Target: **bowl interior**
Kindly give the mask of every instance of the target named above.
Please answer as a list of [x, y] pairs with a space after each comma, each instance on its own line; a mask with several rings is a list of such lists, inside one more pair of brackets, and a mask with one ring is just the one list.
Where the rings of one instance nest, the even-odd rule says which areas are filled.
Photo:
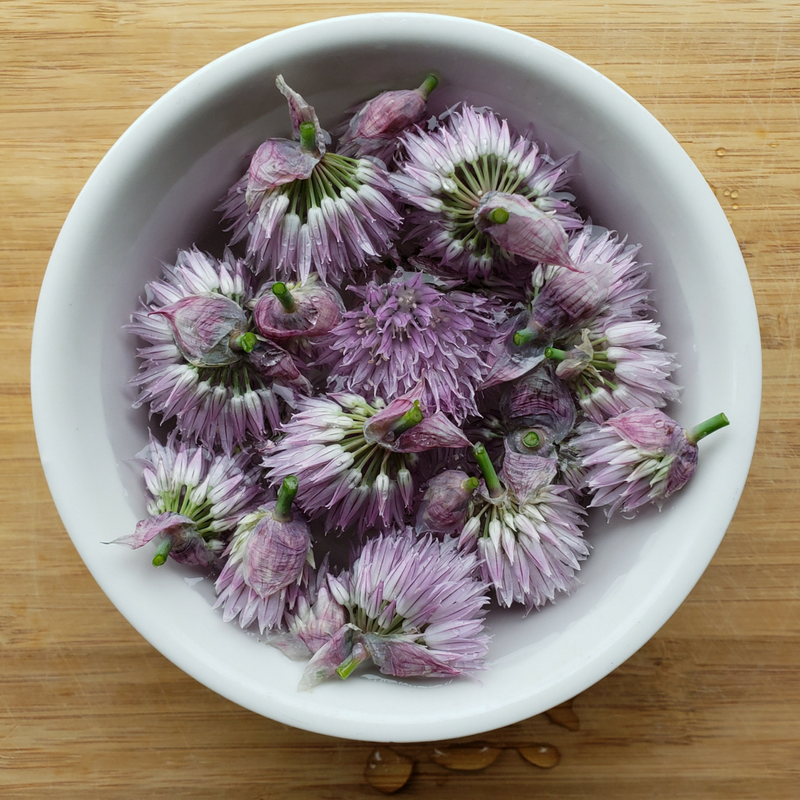
[[[464, 19], [412, 14], [375, 14], [324, 21], [274, 34], [227, 55], [190, 77], [152, 106], [113, 147], [79, 196], [58, 240], [43, 285], [35, 326], [32, 366], [34, 414], [42, 460], [53, 496], [72, 539], [100, 585], [130, 622], [161, 652], [210, 688], [259, 713], [301, 728], [355, 739], [407, 741], [455, 737], [495, 728], [543, 711], [589, 687], [633, 653], [664, 623], [691, 590], [719, 544], [743, 488], [755, 438], [760, 388], [760, 348], [752, 294], [738, 246], [710, 189], [681, 148], [654, 118], [619, 88], [570, 56], [520, 34]], [[366, 675], [299, 694], [295, 689], [303, 667], [230, 624], [211, 609], [212, 581], [173, 564], [154, 571], [147, 558], [103, 543], [131, 532], [145, 505], [141, 480], [130, 460], [146, 445], [146, 413], [130, 408], [135, 392], [127, 382], [136, 373], [135, 342], [122, 329], [145, 286], [179, 250], [196, 244], [219, 255], [224, 245], [215, 208], [263, 138], [290, 134], [285, 102], [273, 84], [279, 73], [315, 106], [324, 127], [332, 126], [350, 106], [388, 88], [413, 87], [432, 69], [442, 78], [429, 106], [435, 114], [461, 101], [489, 106], [523, 130], [530, 123], [556, 157], [576, 152], [574, 191], [591, 220], [642, 244], [640, 260], [652, 264], [652, 283], [668, 349], [678, 353], [683, 399], [672, 414], [686, 426], [725, 410], [733, 427], [701, 443], [701, 465], [691, 484], [660, 513], [643, 513], [634, 520], [593, 518], [588, 536], [594, 551], [580, 573], [585, 584], [571, 596], [527, 617], [515, 611], [491, 612], [490, 668], [478, 679], [416, 683]]]

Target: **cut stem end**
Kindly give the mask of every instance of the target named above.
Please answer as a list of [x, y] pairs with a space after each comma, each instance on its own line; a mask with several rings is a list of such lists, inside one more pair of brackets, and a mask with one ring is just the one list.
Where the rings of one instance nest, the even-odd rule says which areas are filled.
[[694, 444], [711, 433], [729, 425], [730, 423], [728, 419], [724, 413], [720, 413], [710, 418], [699, 424], [686, 433], [688, 440]]

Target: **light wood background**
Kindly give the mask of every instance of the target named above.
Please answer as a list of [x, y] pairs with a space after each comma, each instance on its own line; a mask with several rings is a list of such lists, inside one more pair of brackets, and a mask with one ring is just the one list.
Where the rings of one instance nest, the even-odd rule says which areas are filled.
[[[224, 52], [278, 29], [333, 15], [380, 10], [417, 10], [464, 16], [512, 28], [561, 48], [605, 73], [653, 112], [687, 150], [715, 191], [744, 253], [759, 310], [764, 349], [764, 393], [760, 435], [747, 489], [723, 544], [692, 595], [652, 641], [615, 672], [573, 700], [578, 731], [556, 724], [544, 715], [477, 738], [500, 752], [494, 763], [481, 770], [451, 770], [459, 754], [435, 752], [465, 742], [397, 747], [396, 787], [411, 772], [398, 796], [450, 798], [718, 798], [799, 798], [800, 794], [800, 587], [798, 327], [800, 7], [795, 0], [516, 1], [291, 3], [272, 0], [0, 1], [0, 304], [0, 437], [0, 542], [0, 796], [4, 798], [234, 798], [346, 798], [380, 796], [365, 776], [375, 745], [337, 740], [294, 730], [238, 708], [185, 676], [136, 634], [97, 587], [71, 545], [50, 498], [37, 458], [28, 394], [29, 342], [38, 289], [57, 234], [76, 195], [103, 154], [134, 119], [176, 82]], [[514, 747], [548, 742], [561, 752], [560, 764], [548, 770], [530, 765]], [[464, 758], [479, 767], [481, 755], [473, 751]]]

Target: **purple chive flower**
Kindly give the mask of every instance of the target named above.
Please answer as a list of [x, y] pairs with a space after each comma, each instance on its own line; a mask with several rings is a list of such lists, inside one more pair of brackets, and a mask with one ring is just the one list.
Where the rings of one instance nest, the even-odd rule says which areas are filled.
[[570, 257], [576, 270], [585, 270], [588, 265], [607, 264], [610, 269], [610, 278], [606, 298], [598, 314], [618, 322], [651, 316], [652, 308], [649, 299], [650, 291], [647, 287], [648, 274], [646, 266], [635, 260], [640, 245], [628, 245], [625, 240], [620, 241], [616, 234], [604, 229], [587, 225], [584, 229], [575, 234], [570, 241]]
[[[421, 254], [434, 260], [442, 272], [470, 278], [497, 272], [513, 272], [518, 260], [478, 226], [475, 217], [483, 197], [492, 191], [522, 196], [540, 211], [556, 220], [566, 232], [583, 226], [572, 205], [574, 197], [564, 191], [568, 178], [566, 170], [569, 159], [554, 161], [531, 138], [511, 133], [507, 122], [491, 112], [465, 106], [450, 113], [441, 127], [432, 132], [416, 131], [404, 136], [406, 155], [392, 181], [403, 199], [418, 210], [408, 215], [411, 226], [410, 239], [421, 246]], [[523, 269], [530, 270], [530, 264], [523, 259]]]
[[477, 562], [474, 554], [459, 553], [452, 538], [441, 541], [428, 536], [417, 540], [409, 529], [402, 533], [380, 535], [365, 542], [349, 571], [329, 580], [332, 593], [347, 610], [348, 621], [311, 660], [306, 668], [300, 688], [309, 688], [336, 675], [346, 679], [362, 662], [371, 661], [382, 673], [400, 677], [448, 677], [483, 669], [489, 638], [482, 633], [487, 597], [485, 584], [475, 578]]
[[173, 432], [163, 446], [151, 435], [148, 449], [140, 458], [149, 498], [147, 508], [150, 516], [138, 522], [133, 534], [118, 538], [113, 542], [137, 549], [159, 536], [159, 544], [152, 562], [156, 567], [164, 564], [169, 556], [179, 563], [217, 567], [228, 536], [242, 517], [252, 511], [264, 493], [259, 483], [260, 469], [251, 464], [251, 454], [243, 450], [235, 455], [213, 455], [203, 448], [181, 442]]
[[302, 284], [275, 282], [254, 301], [254, 319], [257, 330], [264, 336], [274, 341], [283, 342], [299, 339], [316, 339], [326, 335], [341, 322], [345, 308], [340, 296], [334, 289], [319, 282], [314, 274]]
[[545, 356], [557, 362], [556, 374], [571, 383], [578, 397], [581, 408], [588, 417], [597, 423], [631, 409], [641, 407], [659, 408], [679, 397], [680, 389], [670, 380], [671, 373], [678, 367], [674, 355], [660, 349], [664, 336], [658, 332], [658, 324], [645, 318], [586, 329], [580, 333], [580, 341], [567, 350], [551, 347], [545, 349]]
[[481, 575], [491, 585], [501, 607], [520, 603], [529, 611], [553, 600], [558, 592], [570, 592], [576, 584], [576, 573], [580, 568], [579, 562], [588, 556], [589, 549], [582, 535], [584, 509], [578, 504], [569, 488], [552, 482], [558, 470], [554, 459], [519, 454], [507, 448], [500, 478], [496, 472], [482, 444], [472, 448], [485, 479], [476, 494], [472, 512], [459, 537], [459, 547], [470, 551], [476, 548], [481, 559]]
[[393, 243], [401, 221], [386, 170], [381, 162], [368, 158], [356, 159], [326, 151], [329, 135], [321, 128], [313, 109], [278, 76], [277, 85], [288, 99], [293, 126], [294, 140], [269, 140], [262, 145], [253, 157], [248, 171], [229, 191], [221, 206], [225, 218], [230, 221], [232, 244], [246, 239], [248, 259], [256, 273], [266, 271], [272, 280], [305, 282], [314, 270], [323, 282], [338, 286], [370, 261], [385, 256]]
[[223, 619], [227, 622], [236, 618], [244, 629], [257, 620], [260, 632], [281, 626], [285, 615], [296, 603], [303, 581], [307, 583], [313, 558], [310, 526], [302, 517], [292, 512], [291, 506], [298, 487], [297, 478], [289, 475], [283, 482], [276, 500], [262, 504], [258, 509], [241, 519], [226, 551], [227, 561], [215, 584], [218, 597], [214, 607], [223, 609]]
[[573, 335], [585, 327], [599, 324], [598, 320], [621, 322], [640, 319], [650, 313], [649, 291], [645, 286], [647, 275], [645, 268], [634, 259], [639, 248], [620, 242], [614, 234], [603, 229], [587, 226], [570, 239], [569, 254], [574, 270], [538, 264], [530, 277], [534, 296], [529, 308], [500, 326], [490, 348], [488, 359], [490, 367], [481, 388], [487, 388], [519, 378], [537, 366], [544, 358], [544, 349], [560, 337]]
[[415, 529], [418, 534], [459, 534], [468, 518], [471, 498], [480, 481], [459, 470], [445, 470], [429, 480], [417, 512]]
[[492, 325], [497, 311], [488, 301], [470, 293], [458, 291], [447, 292], [433, 279], [420, 273], [399, 272], [383, 285], [374, 280], [363, 287], [349, 287], [363, 299], [362, 305], [345, 314], [343, 322], [331, 332], [330, 347], [342, 353], [338, 363], [333, 364], [329, 384], [333, 389], [360, 393], [367, 397], [394, 397], [409, 391], [420, 383], [424, 386], [420, 400], [424, 406], [450, 414], [458, 423], [477, 411], [474, 395], [486, 369], [483, 358], [493, 333]]
[[423, 120], [426, 112], [427, 98], [439, 82], [435, 75], [429, 74], [418, 89], [410, 90], [397, 90], [384, 92], [363, 104], [352, 116], [341, 134], [336, 150], [341, 155], [357, 158], [368, 156], [379, 158], [386, 164], [390, 164], [401, 144], [401, 134]]
[[247, 330], [247, 317], [243, 310], [252, 295], [248, 274], [242, 262], [226, 251], [221, 261], [194, 249], [179, 252], [174, 266], [165, 266], [164, 278], [148, 283], [141, 310], [134, 312], [128, 330], [148, 343], [137, 352], [141, 361], [140, 373], [132, 382], [141, 389], [134, 407], [148, 405], [150, 412], [160, 414], [164, 421], [174, 420], [181, 434], [210, 448], [220, 446], [228, 453], [248, 439], [260, 439], [281, 423], [279, 399], [292, 400], [295, 387], [304, 387], [304, 380], [292, 364], [287, 363], [288, 355], [275, 345], [258, 340], [254, 332]]
[[264, 463], [270, 483], [276, 484], [293, 473], [299, 478], [298, 506], [313, 519], [325, 514], [328, 526], [343, 529], [354, 524], [361, 533], [374, 525], [397, 526], [404, 524], [405, 512], [413, 506], [414, 482], [411, 471], [417, 459], [415, 454], [436, 447], [466, 447], [470, 441], [441, 413], [424, 416], [418, 401], [408, 397], [398, 398], [388, 405], [379, 399], [370, 403], [356, 394], [335, 393], [324, 397], [300, 398], [296, 412], [283, 427], [281, 439], [264, 453]]
[[591, 494], [590, 507], [603, 507], [609, 520], [616, 510], [628, 515], [646, 503], [653, 503], [660, 509], [665, 501], [688, 482], [696, 470], [698, 454], [697, 441], [729, 423], [724, 414], [719, 414], [687, 431], [659, 409], [639, 408], [627, 411], [601, 424], [588, 423], [582, 433], [573, 440], [573, 446], [580, 455], [584, 471], [584, 484]]

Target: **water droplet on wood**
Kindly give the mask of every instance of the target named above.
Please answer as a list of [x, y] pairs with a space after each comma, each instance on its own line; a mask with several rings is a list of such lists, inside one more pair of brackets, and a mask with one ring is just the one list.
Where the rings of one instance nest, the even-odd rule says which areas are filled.
[[493, 763], [502, 752], [502, 748], [489, 745], [472, 744], [468, 745], [438, 746], [433, 749], [431, 760], [440, 765], [452, 770], [473, 771], [485, 769]]
[[726, 154], [727, 150], [723, 147], [718, 147], [715, 152], [718, 157], [722, 157]]
[[570, 700], [545, 712], [550, 721], [572, 731], [579, 731], [580, 724], [579, 720], [572, 707], [573, 701]]
[[725, 189], [723, 192], [724, 197], [728, 197], [732, 194], [731, 193], [729, 189]]
[[738, 198], [739, 194], [738, 190], [735, 190], [735, 189], [730, 192], [730, 197], [734, 199], [737, 198]]
[[548, 744], [534, 744], [530, 745], [517, 746], [517, 750], [524, 759], [535, 766], [546, 769], [554, 768], [560, 761], [561, 756], [560, 752], [555, 746]]
[[738, 210], [739, 206], [739, 205], [735, 203], [731, 206], [733, 210]]
[[410, 758], [385, 747], [381, 747], [372, 752], [367, 762], [364, 774], [366, 779], [371, 786], [384, 793], [389, 794], [396, 792], [407, 783], [412, 773], [414, 761]]

